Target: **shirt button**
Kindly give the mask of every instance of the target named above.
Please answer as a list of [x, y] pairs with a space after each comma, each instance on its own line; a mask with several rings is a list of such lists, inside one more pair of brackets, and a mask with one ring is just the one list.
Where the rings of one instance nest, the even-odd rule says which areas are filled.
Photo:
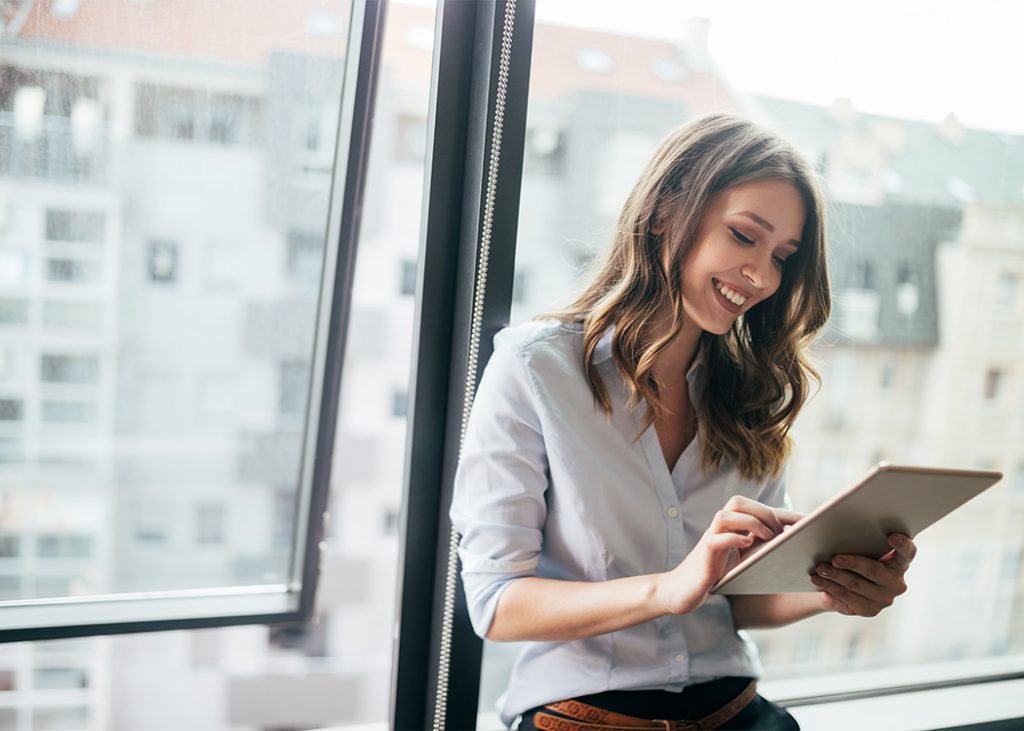
[[681, 653], [677, 654], [676, 654], [674, 658], [675, 662], [680, 663], [684, 662], [686, 658], [685, 654]]
[[676, 518], [679, 514], [679, 509], [673, 506], [667, 509], [667, 513], [668, 517], [672, 518]]

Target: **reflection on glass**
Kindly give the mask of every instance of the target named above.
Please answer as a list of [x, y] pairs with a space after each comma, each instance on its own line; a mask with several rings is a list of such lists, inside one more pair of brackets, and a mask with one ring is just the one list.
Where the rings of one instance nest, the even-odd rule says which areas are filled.
[[[607, 243], [625, 195], [660, 138], [677, 125], [711, 110], [735, 111], [756, 118], [792, 139], [823, 176], [831, 200], [830, 237], [835, 308], [828, 330], [814, 349], [825, 385], [796, 423], [796, 450], [789, 469], [790, 494], [797, 509], [807, 511], [852, 482], [878, 460], [995, 469], [1019, 478], [1024, 452], [1021, 440], [1007, 437], [1022, 429], [1019, 376], [1024, 363], [1024, 316], [1018, 291], [1024, 264], [1024, 136], [966, 126], [954, 115], [910, 120], [906, 114], [863, 113], [848, 99], [820, 105], [741, 89], [717, 61], [710, 38], [730, 38], [741, 32], [734, 13], [722, 9], [720, 18], [676, 23], [682, 10], [675, 4], [645, 3], [633, 14], [601, 2], [582, 20], [571, 20], [572, 0], [539, 2], [533, 57], [512, 319], [515, 323], [565, 304], [585, 281], [589, 262]], [[755, 633], [770, 678], [1024, 653], [1024, 577], [1020, 572], [1022, 501], [1008, 480], [921, 538], [920, 557], [909, 573], [910, 593], [873, 621], [824, 616], [780, 630]], [[486, 642], [480, 701], [482, 723], [497, 724], [493, 709], [518, 648]], [[751, 59], [773, 52], [773, 43], [792, 31], [784, 20], [759, 17]], [[858, 67], [860, 74], [875, 74], [875, 85], [891, 85], [897, 67], [881, 48], [878, 67]], [[841, 95], [847, 79], [833, 75], [836, 91], [817, 89], [817, 97]], [[632, 36], [622, 28], [636, 27], [641, 16], [648, 18], [647, 37]], [[945, 104], [957, 89], [946, 83], [949, 96], [930, 99], [931, 106]], [[966, 115], [992, 117], [992, 111], [972, 109]], [[568, 25], [588, 22], [594, 31]]]

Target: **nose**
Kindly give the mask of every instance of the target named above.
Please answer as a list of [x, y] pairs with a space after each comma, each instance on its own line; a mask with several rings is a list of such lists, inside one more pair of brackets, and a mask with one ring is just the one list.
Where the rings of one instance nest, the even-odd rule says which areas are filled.
[[773, 285], [777, 270], [771, 260], [771, 254], [767, 255], [769, 256], [752, 258], [741, 266], [740, 271], [743, 278], [753, 287], [760, 289], [770, 288]]

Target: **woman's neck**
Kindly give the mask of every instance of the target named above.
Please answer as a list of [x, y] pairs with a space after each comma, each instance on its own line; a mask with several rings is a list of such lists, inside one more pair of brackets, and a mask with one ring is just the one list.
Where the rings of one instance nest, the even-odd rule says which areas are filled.
[[[697, 353], [703, 330], [691, 320], [687, 320], [674, 339], [658, 358], [653, 368], [653, 374], [662, 389], [673, 391], [684, 388], [686, 375]], [[667, 318], [663, 318], [652, 333], [655, 339], [667, 333], [671, 327], [671, 314]]]

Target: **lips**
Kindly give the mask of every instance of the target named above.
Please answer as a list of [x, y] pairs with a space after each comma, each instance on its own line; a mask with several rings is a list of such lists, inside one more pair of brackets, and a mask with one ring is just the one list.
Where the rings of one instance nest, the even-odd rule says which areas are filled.
[[716, 299], [722, 307], [732, 314], [738, 314], [743, 311], [743, 307], [750, 298], [750, 294], [738, 288], [712, 278], [713, 289]]

